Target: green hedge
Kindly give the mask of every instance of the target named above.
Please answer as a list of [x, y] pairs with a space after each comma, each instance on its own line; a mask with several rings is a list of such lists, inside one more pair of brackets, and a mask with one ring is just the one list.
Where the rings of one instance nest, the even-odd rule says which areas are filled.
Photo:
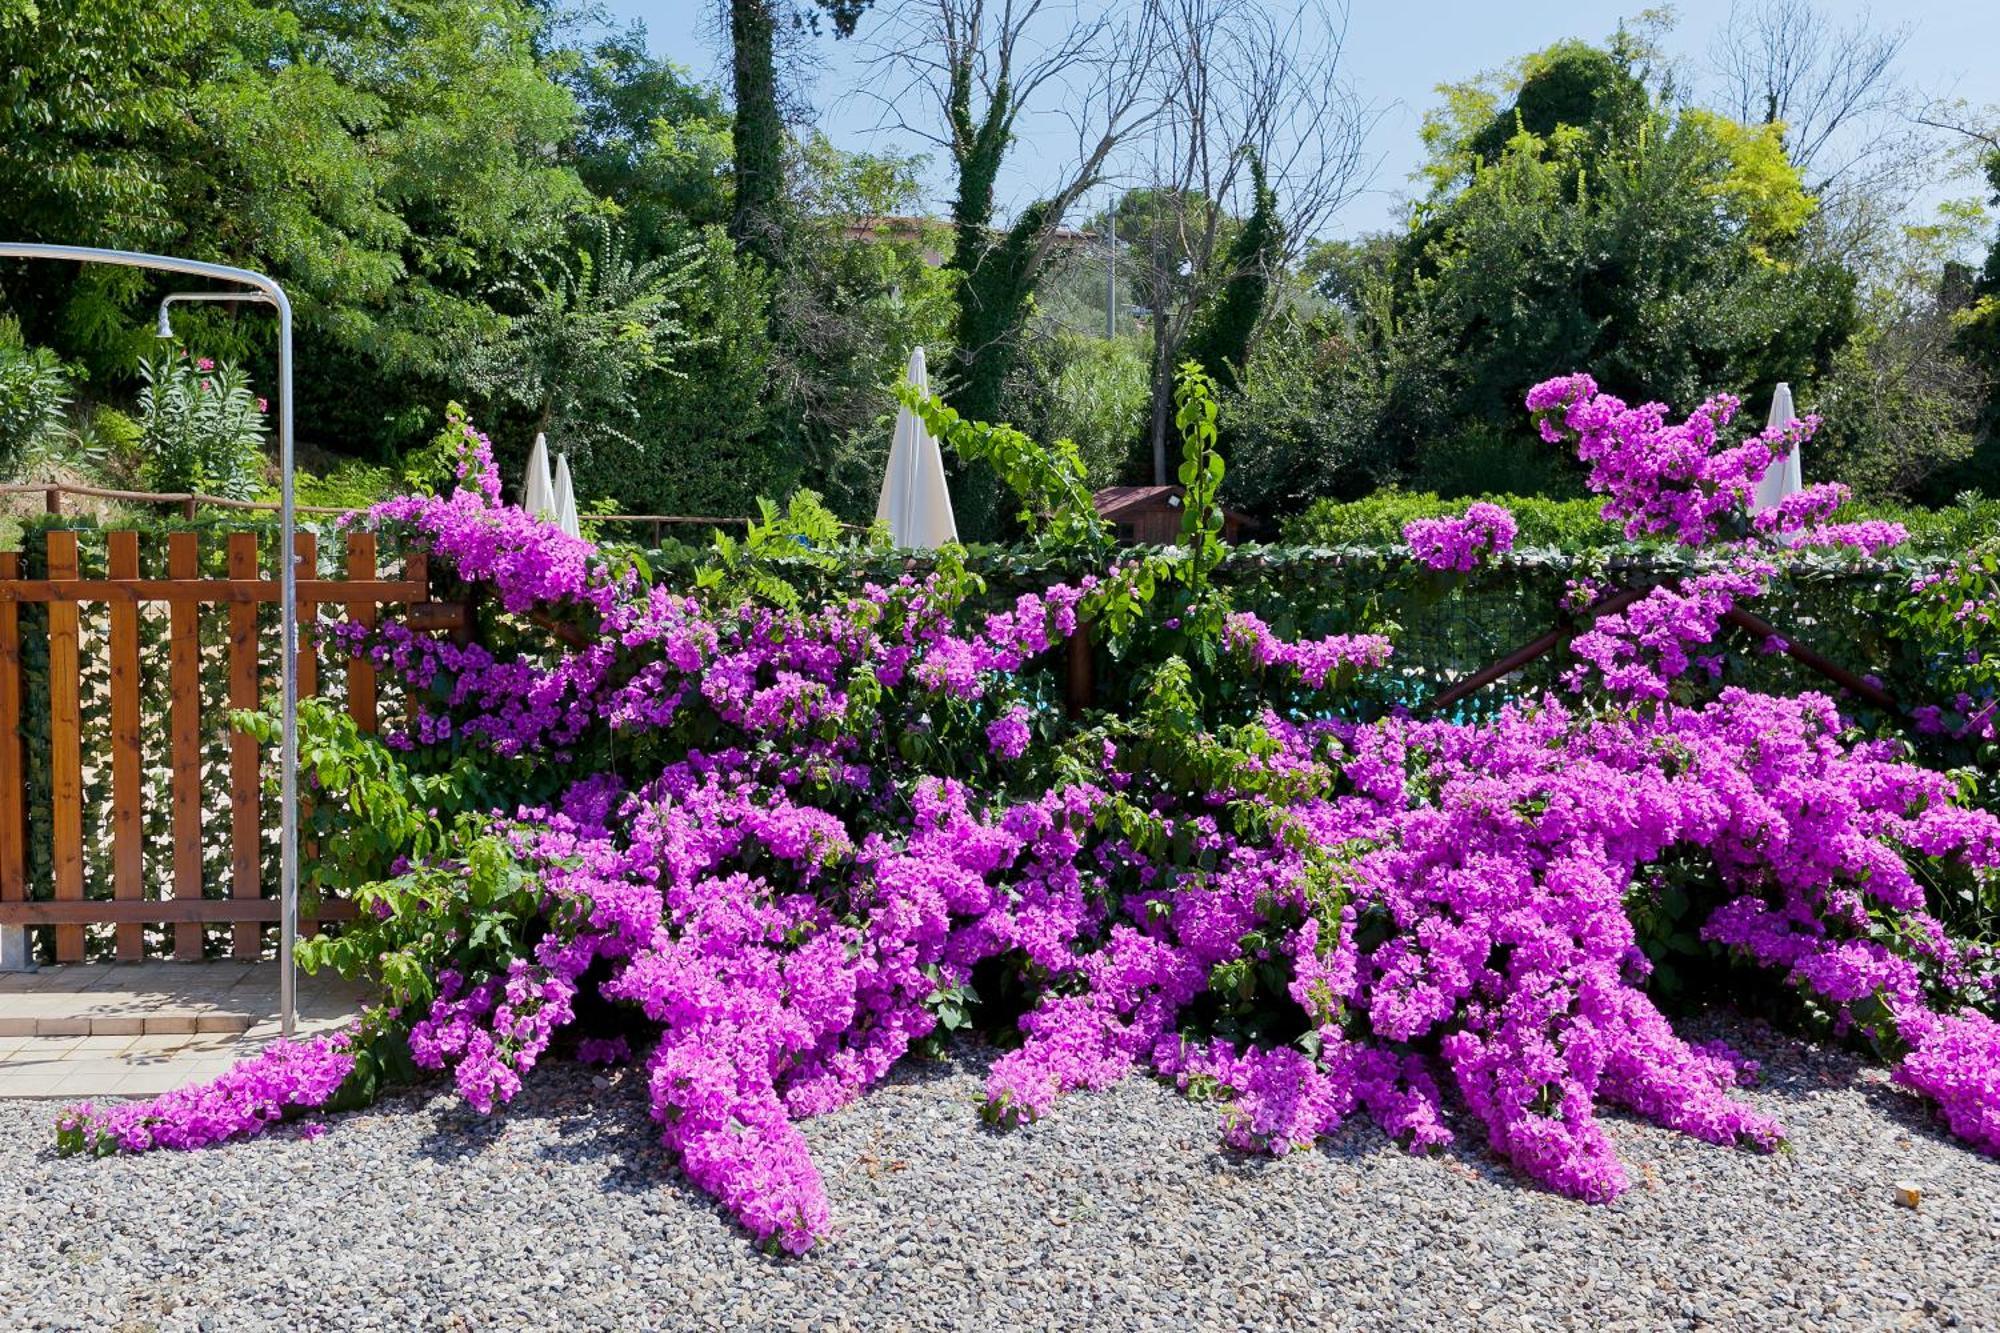
[[[1406, 492], [1391, 489], [1354, 502], [1321, 500], [1283, 524], [1282, 535], [1287, 545], [1332, 546], [1351, 544], [1394, 546], [1401, 542], [1403, 525], [1417, 519], [1462, 514], [1473, 497], [1443, 498], [1432, 492]], [[1837, 517], [1843, 521], [1879, 519], [1901, 522], [1910, 530], [1912, 549], [1928, 554], [1963, 550], [2000, 534], [2000, 499], [1985, 499], [1973, 493], [1966, 502], [1935, 510], [1850, 502]], [[1556, 547], [1572, 551], [1595, 550], [1628, 546], [1619, 527], [1599, 518], [1599, 501], [1592, 499], [1562, 500], [1501, 494], [1481, 497], [1509, 508], [1520, 527], [1516, 545], [1524, 547]]]

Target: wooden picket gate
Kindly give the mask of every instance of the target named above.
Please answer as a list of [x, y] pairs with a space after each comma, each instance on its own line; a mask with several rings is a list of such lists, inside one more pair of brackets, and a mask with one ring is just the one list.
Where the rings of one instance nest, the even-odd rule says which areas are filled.
[[[226, 577], [201, 577], [198, 533], [167, 533], [166, 579], [142, 577], [139, 532], [106, 533], [105, 578], [80, 578], [76, 531], [49, 530], [46, 540], [46, 578], [24, 579], [20, 553], [0, 553], [0, 925], [53, 926], [59, 961], [83, 959], [87, 924], [113, 924], [117, 959], [141, 958], [145, 924], [170, 924], [174, 957], [200, 958], [205, 924], [232, 923], [231, 954], [259, 957], [263, 925], [279, 920], [279, 901], [262, 895], [265, 836], [263, 765], [274, 761], [249, 734], [232, 729], [228, 735], [229, 863], [221, 897], [204, 897], [200, 617], [204, 606], [227, 607], [227, 708], [257, 708], [264, 688], [275, 686], [281, 650], [274, 616], [260, 628], [258, 607], [281, 600], [276, 570], [260, 570], [260, 534], [248, 531], [227, 532]], [[405, 556], [401, 578], [380, 577], [375, 535], [351, 532], [345, 536], [345, 579], [319, 579], [315, 534], [297, 533], [300, 695], [319, 692], [319, 607], [340, 607], [351, 621], [373, 625], [386, 605], [410, 607], [412, 624], [446, 609], [430, 605], [427, 566], [420, 551]], [[82, 611], [101, 603], [107, 615], [110, 897], [87, 894]], [[24, 690], [22, 604], [46, 603], [48, 854], [46, 884], [30, 885], [23, 735]], [[148, 867], [144, 844], [142, 728], [166, 726], [171, 773], [164, 776], [170, 806], [171, 864]], [[372, 663], [345, 659], [346, 709], [363, 730], [377, 727], [377, 681]], [[141, 661], [141, 620], [149, 606], [164, 606], [166, 661]], [[143, 679], [165, 669], [167, 716], [145, 719]]]

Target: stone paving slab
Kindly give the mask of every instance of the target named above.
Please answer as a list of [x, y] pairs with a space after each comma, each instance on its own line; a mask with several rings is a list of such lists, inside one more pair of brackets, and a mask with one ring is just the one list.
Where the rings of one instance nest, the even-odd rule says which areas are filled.
[[[70, 964], [23, 974], [0, 974], [0, 1097], [152, 1096], [215, 1076], [279, 1036], [277, 964], [217, 961], [200, 963]], [[367, 989], [330, 976], [312, 977], [298, 977], [298, 1032], [307, 1035], [351, 1022], [367, 1003]]]

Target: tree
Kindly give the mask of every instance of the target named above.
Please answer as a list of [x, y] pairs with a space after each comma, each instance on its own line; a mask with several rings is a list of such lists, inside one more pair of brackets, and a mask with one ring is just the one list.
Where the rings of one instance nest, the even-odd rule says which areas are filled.
[[1808, 465], [1817, 475], [1839, 477], [1865, 497], [1911, 499], [1929, 493], [1933, 499], [1947, 502], [1959, 487], [1948, 483], [1954, 473], [1972, 458], [1974, 430], [1989, 381], [1962, 341], [1968, 305], [1977, 310], [1974, 287], [1956, 261], [1978, 234], [1983, 218], [1976, 206], [1966, 201], [1943, 205], [1935, 222], [1905, 228], [1897, 265], [1882, 265], [1862, 288], [1856, 334], [1836, 355], [1831, 371], [1816, 384], [1805, 406], [1825, 418]]
[[[543, 18], [521, 0], [209, 0], [166, 6], [131, 0], [78, 10], [85, 0], [64, 0], [52, 50], [32, 50], [32, 29], [0, 24], [0, 42], [20, 43], [12, 114], [36, 121], [36, 128], [0, 146], [0, 173], [14, 178], [34, 235], [149, 247], [267, 270], [284, 282], [299, 317], [299, 418], [306, 430], [352, 447], [387, 449], [427, 434], [465, 348], [501, 322], [488, 300], [493, 278], [561, 239], [568, 217], [591, 204], [574, 171], [558, 159], [572, 133], [577, 106], [537, 60]], [[8, 284], [42, 336], [108, 383], [128, 377], [151, 334], [138, 308], [155, 283], [133, 270], [45, 270]], [[221, 311], [189, 311], [178, 321], [212, 353], [253, 363], [270, 348], [270, 321]], [[65, 172], [88, 174], [100, 163], [115, 186], [66, 186]], [[41, 74], [73, 67], [73, 86], [62, 92]]]
[[156, 243], [172, 233], [172, 207], [166, 186], [178, 156], [190, 150], [190, 131], [182, 115], [189, 90], [210, 70], [217, 6], [156, 0], [42, 0], [34, 4], [11, 4], [0, 23], [0, 198], [6, 199], [10, 229], [23, 239], [118, 246]]
[[1231, 241], [1221, 261], [1224, 272], [1221, 289], [1188, 336], [1182, 358], [1202, 364], [1223, 388], [1238, 388], [1239, 372], [1248, 358], [1252, 337], [1265, 315], [1272, 287], [1281, 279], [1286, 249], [1284, 224], [1279, 217], [1277, 195], [1269, 185], [1261, 161], [1250, 151], [1254, 204], [1250, 215]]
[[[1370, 112], [1359, 106], [1339, 76], [1344, 26], [1335, 15], [1308, 0], [1288, 10], [1254, 0], [1168, 0], [1159, 70], [1161, 109], [1148, 137], [1147, 185], [1160, 199], [1156, 214], [1173, 233], [1146, 244], [1155, 266], [1148, 280], [1156, 303], [1151, 313], [1153, 389], [1149, 429], [1155, 483], [1165, 483], [1175, 375], [1190, 331], [1216, 301], [1212, 354], [1242, 360], [1262, 311], [1265, 285], [1302, 239], [1312, 237], [1361, 182]], [[1248, 218], [1241, 249], [1231, 242], [1238, 218]]]
[[598, 199], [615, 205], [635, 253], [644, 258], [687, 244], [690, 229], [731, 221], [732, 113], [721, 89], [695, 80], [686, 70], [648, 54], [644, 26], [634, 25], [578, 52], [560, 80], [576, 101], [579, 113], [566, 155], [586, 188]]
[[[955, 169], [951, 216], [955, 240], [948, 266], [957, 279], [954, 356], [945, 375], [947, 400], [967, 417], [991, 421], [999, 415], [1033, 293], [1050, 259], [1059, 227], [1076, 201], [1097, 184], [1114, 148], [1150, 118], [1146, 86], [1161, 29], [1152, 0], [1123, 22], [1108, 13], [1070, 19], [1040, 0], [904, 0], [891, 11], [891, 30], [876, 47], [876, 68], [902, 79], [884, 101], [896, 123], [947, 151]], [[995, 227], [996, 185], [1023, 111], [1063, 94], [1078, 136], [1077, 153], [1005, 229]], [[994, 535], [999, 499], [996, 480], [982, 472], [954, 491], [961, 530], [976, 538]], [[919, 100], [929, 101], [937, 119], [919, 125], [898, 109]]]
[[[1972, 456], [1945, 480], [1952, 486], [1980, 487], [1989, 495], [2000, 494], [2000, 233], [1995, 233], [1981, 269], [1971, 285], [1971, 305], [1959, 313], [1955, 349], [1968, 360], [1979, 378], [1984, 400], [1976, 424]], [[2000, 130], [1984, 133], [1983, 169], [1993, 202], [2000, 205]]]
[[772, 264], [779, 262], [783, 224], [778, 210], [784, 187], [783, 170], [785, 127], [777, 90], [775, 0], [730, 0], [729, 7], [734, 99], [735, 103], [732, 170], [736, 193], [730, 233], [747, 251]]
[[728, 0], [735, 110], [734, 114], [732, 172], [736, 194], [730, 232], [748, 251], [769, 264], [781, 263], [787, 224], [783, 210], [786, 192], [785, 167], [787, 133], [777, 71], [778, 30], [782, 22], [817, 29], [820, 13], [831, 16], [837, 36], [848, 37], [874, 0], [812, 0], [793, 8], [786, 0]]
[[[1421, 321], [1449, 337], [1454, 351], [1437, 387], [1491, 423], [1516, 419], [1526, 387], [1565, 368], [1587, 368], [1616, 393], [1688, 406], [1717, 389], [1766, 396], [1778, 380], [1803, 381], [1824, 368], [1853, 325], [1852, 277], [1836, 266], [1803, 261], [1796, 241], [1813, 204], [1768, 127], [1752, 130], [1708, 113], [1657, 108], [1632, 125], [1556, 125], [1546, 137], [1522, 130], [1491, 163], [1476, 158], [1422, 204], [1393, 271], [1397, 321]], [[1464, 158], [1460, 144], [1443, 144], [1442, 151]]]
[[556, 446], [584, 455], [604, 435], [624, 436], [637, 415], [638, 393], [647, 377], [672, 370], [674, 359], [693, 343], [680, 317], [682, 292], [697, 281], [695, 248], [635, 262], [618, 230], [600, 218], [584, 223], [583, 242], [566, 254], [546, 255], [527, 278], [503, 284], [504, 298], [518, 306], [502, 330], [482, 342], [467, 365], [467, 382], [497, 402], [527, 410], [536, 434], [550, 434]]
[[1908, 25], [1880, 31], [1866, 18], [1838, 28], [1823, 8], [1807, 0], [1734, 0], [1728, 22], [1715, 39], [1711, 59], [1722, 85], [1723, 110], [1741, 123], [1781, 125], [1786, 156], [1810, 180], [1810, 192], [1819, 196], [1883, 151], [1893, 133], [1881, 124], [1899, 96], [1893, 70], [1911, 35]]

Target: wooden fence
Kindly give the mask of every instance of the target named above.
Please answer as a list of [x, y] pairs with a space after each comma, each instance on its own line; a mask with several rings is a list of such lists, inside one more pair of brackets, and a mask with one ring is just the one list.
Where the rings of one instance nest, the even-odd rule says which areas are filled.
[[[265, 855], [275, 812], [267, 822], [262, 767], [276, 758], [240, 729], [227, 731], [227, 867], [220, 897], [204, 896], [204, 850], [221, 832], [204, 824], [204, 732], [213, 737], [224, 708], [256, 708], [277, 679], [281, 650], [277, 617], [257, 612], [281, 599], [275, 565], [258, 532], [227, 532], [223, 577], [202, 577], [200, 534], [166, 533], [166, 578], [141, 577], [141, 534], [130, 530], [105, 533], [104, 577], [81, 577], [76, 531], [45, 531], [45, 577], [24, 578], [21, 553], [0, 553], [0, 924], [53, 926], [58, 960], [82, 959], [87, 925], [112, 924], [119, 960], [143, 956], [145, 924], [169, 924], [174, 957], [202, 957], [204, 925], [232, 922], [231, 951], [237, 957], [259, 956], [263, 925], [278, 920], [279, 901], [263, 895]], [[452, 609], [432, 606], [424, 555], [408, 554], [399, 577], [381, 577], [374, 534], [346, 534], [343, 579], [320, 578], [316, 534], [297, 534], [300, 695], [320, 690], [319, 608], [338, 608], [348, 620], [373, 625], [386, 606], [410, 607], [412, 623], [450, 623]], [[23, 734], [46, 746], [47, 874], [30, 885], [28, 776]], [[373, 732], [378, 723], [377, 681], [369, 661], [343, 658], [345, 706], [360, 727]], [[23, 607], [46, 605], [34, 628], [46, 640], [46, 727], [26, 686]], [[226, 699], [202, 699], [202, 620], [226, 615], [226, 640], [209, 651], [226, 657]], [[145, 837], [147, 788], [169, 805], [170, 852]], [[108, 819], [93, 820], [94, 843], [85, 836], [86, 777], [99, 790], [109, 767]], [[86, 767], [85, 646], [108, 656], [108, 690], [93, 662], [88, 773]], [[109, 886], [86, 884], [88, 849], [109, 842]], [[148, 772], [142, 739], [158, 754], [159, 728], [164, 728], [168, 772]], [[164, 682], [165, 716], [144, 716]], [[148, 626], [155, 649], [142, 657], [142, 623]], [[156, 647], [163, 627], [166, 649], [163, 662]]]

